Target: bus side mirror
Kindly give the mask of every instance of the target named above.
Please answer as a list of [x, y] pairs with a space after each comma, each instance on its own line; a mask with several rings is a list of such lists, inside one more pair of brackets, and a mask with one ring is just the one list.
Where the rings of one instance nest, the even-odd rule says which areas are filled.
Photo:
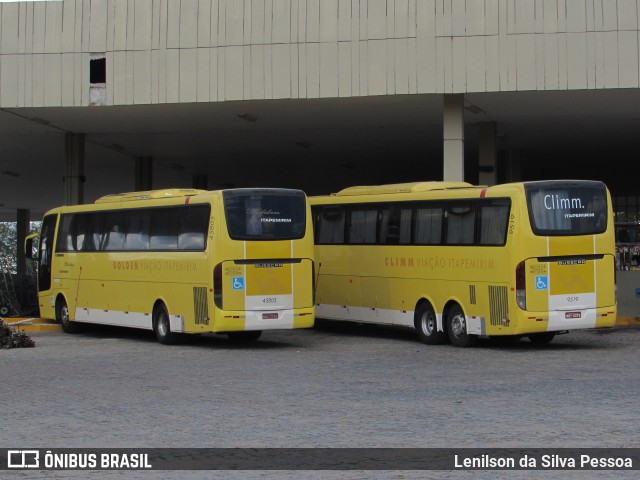
[[37, 259], [38, 255], [37, 246], [35, 251], [34, 248], [34, 240], [38, 238], [40, 234], [32, 234], [27, 236], [25, 240], [25, 246], [24, 244], [25, 252], [25, 257], [31, 259]]

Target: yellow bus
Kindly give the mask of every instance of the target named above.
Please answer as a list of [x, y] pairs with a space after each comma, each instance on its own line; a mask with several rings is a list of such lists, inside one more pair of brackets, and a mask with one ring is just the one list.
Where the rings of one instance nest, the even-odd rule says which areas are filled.
[[[46, 213], [42, 223], [37, 257], [39, 306], [42, 317], [59, 320], [65, 332], [75, 332], [80, 323], [94, 323], [154, 330], [159, 343], [176, 343], [182, 334], [225, 333], [233, 340], [256, 340], [263, 330], [313, 327], [314, 319], [313, 280], [313, 234], [308, 200], [302, 191], [285, 189], [235, 189], [216, 191], [185, 189], [168, 189], [106, 196], [89, 205], [59, 207]], [[27, 254], [32, 250], [33, 238], [27, 240]]]
[[473, 345], [479, 336], [518, 338], [526, 335], [533, 343], [546, 344], [558, 333], [575, 329], [613, 327], [616, 321], [614, 224], [609, 192], [603, 182], [568, 180], [517, 183], [483, 187], [461, 182], [428, 182], [347, 188], [333, 195], [310, 198], [315, 229], [316, 293], [316, 314], [318, 318], [397, 325], [414, 328], [420, 340], [428, 344], [450, 343], [462, 347]]

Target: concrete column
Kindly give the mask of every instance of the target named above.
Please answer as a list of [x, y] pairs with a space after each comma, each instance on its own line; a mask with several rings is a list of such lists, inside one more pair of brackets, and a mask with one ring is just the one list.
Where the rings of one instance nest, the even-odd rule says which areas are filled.
[[28, 209], [18, 209], [16, 218], [17, 222], [16, 228], [17, 230], [17, 247], [16, 251], [17, 267], [17, 275], [24, 275], [27, 273], [25, 252], [24, 247], [25, 239], [29, 232], [30, 212]]
[[152, 190], [153, 186], [152, 177], [153, 172], [152, 157], [135, 157], [135, 178], [134, 187], [135, 191], [145, 191]]
[[479, 125], [479, 184], [491, 186], [497, 184], [497, 157], [496, 134], [496, 126], [495, 122], [484, 122]]
[[522, 181], [521, 156], [519, 150], [510, 149], [508, 153], [507, 159], [506, 172], [506, 177], [508, 182], [517, 182]]
[[196, 189], [208, 190], [208, 178], [206, 174], [197, 174], [192, 176], [192, 187]]
[[65, 205], [71, 205], [82, 204], [84, 200], [84, 184], [85, 180], [84, 169], [85, 134], [77, 134], [69, 133], [65, 135], [65, 174], [64, 178], [65, 200]]
[[464, 94], [444, 94], [443, 117], [443, 181], [464, 181]]

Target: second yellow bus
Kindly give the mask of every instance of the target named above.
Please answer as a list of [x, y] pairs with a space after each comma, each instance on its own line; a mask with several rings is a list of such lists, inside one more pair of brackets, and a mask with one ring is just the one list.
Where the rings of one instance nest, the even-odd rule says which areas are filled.
[[528, 337], [533, 343], [549, 343], [557, 333], [576, 329], [612, 327], [616, 321], [614, 228], [610, 196], [605, 184], [595, 181], [567, 180], [518, 183], [485, 187], [473, 186], [463, 182], [428, 182], [348, 188], [330, 196], [310, 198], [315, 226], [316, 258], [316, 313], [319, 318], [396, 325], [415, 328], [420, 339], [427, 344], [449, 342], [462, 347], [472, 345], [479, 336]]

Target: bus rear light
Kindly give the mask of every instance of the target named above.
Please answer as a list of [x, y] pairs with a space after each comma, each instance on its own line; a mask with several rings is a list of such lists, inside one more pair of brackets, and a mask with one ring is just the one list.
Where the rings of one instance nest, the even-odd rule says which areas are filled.
[[215, 266], [213, 274], [213, 283], [214, 287], [213, 289], [215, 306], [220, 309], [224, 308], [223, 307], [223, 300], [222, 267], [222, 263], [220, 263]]
[[518, 305], [521, 309], [526, 310], [526, 283], [525, 266], [525, 262], [523, 261], [517, 265], [516, 270], [516, 300]]

